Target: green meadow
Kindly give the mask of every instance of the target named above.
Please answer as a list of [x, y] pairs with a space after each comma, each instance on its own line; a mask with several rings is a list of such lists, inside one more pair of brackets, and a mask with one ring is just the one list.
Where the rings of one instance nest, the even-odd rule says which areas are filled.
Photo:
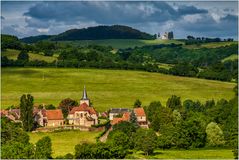
[[30, 142], [32, 143], [36, 143], [37, 141], [45, 136], [49, 136], [51, 138], [52, 144], [52, 148], [53, 152], [52, 156], [54, 157], [67, 154], [67, 153], [71, 153], [74, 154], [74, 149], [75, 145], [85, 142], [91, 143], [95, 143], [96, 142], [96, 138], [99, 134], [101, 132], [92, 132], [74, 131], [64, 131], [60, 132], [49, 132], [45, 133], [41, 132], [35, 133], [28, 133], [30, 137]]
[[182, 44], [184, 43], [177, 40], [163, 40], [159, 39], [151, 40], [146, 40], [128, 39], [107, 39], [105, 40], [86, 40], [70, 41], [66, 41], [60, 42], [58, 43], [67, 44], [72, 44], [76, 46], [79, 45], [85, 46], [90, 45], [98, 45], [107, 46], [111, 46], [116, 49], [125, 48], [132, 48], [137, 46], [140, 47], [146, 45], [150, 45], [165, 44], [169, 44], [173, 43], [178, 44]]
[[234, 60], [238, 60], [238, 54], [233, 54], [223, 59], [222, 62], [229, 61], [229, 60], [233, 61]]
[[141, 152], [139, 151], [133, 154], [128, 158], [146, 159], [232, 159], [234, 158], [232, 150], [228, 149], [196, 149], [192, 150], [156, 150], [153, 156], [146, 156]]
[[[74, 131], [63, 131], [59, 132], [49, 132], [45, 133], [41, 132], [33, 133], [27, 133], [30, 137], [30, 142], [32, 143], [36, 143], [37, 141], [45, 136], [49, 136], [51, 139], [52, 143], [53, 157], [60, 156], [62, 156], [68, 153], [70, 153], [74, 154], [74, 149], [75, 145], [85, 142], [91, 143], [95, 143], [96, 141], [96, 137], [101, 133], [99, 132], [94, 132]], [[149, 156], [145, 156], [141, 151], [134, 152], [134, 153], [127, 156], [127, 158], [148, 159], [219, 159], [217, 158], [224, 159], [233, 159], [233, 154], [232, 150], [228, 149], [195, 149], [193, 150], [155, 150], [155, 151], [154, 155]]]
[[[29, 57], [29, 60], [42, 60], [48, 62], [52, 62], [58, 58], [51, 56], [53, 57], [49, 56], [45, 56], [41, 54], [31, 53], [32, 52], [28, 53]], [[3, 55], [1, 56], [6, 56], [10, 59], [15, 60], [17, 60], [18, 55], [20, 52], [19, 50], [9, 49], [6, 50], [1, 53]]]
[[160, 100], [163, 105], [165, 105], [168, 98], [172, 95], [180, 96], [184, 100], [188, 99], [197, 100], [204, 102], [210, 99], [218, 100], [222, 98], [229, 99], [234, 96], [233, 88], [235, 83], [208, 80], [168, 75], [157, 73], [152, 73], [140, 71], [111, 70], [89, 69], [38, 68], [2, 68], [1, 84], [2, 88], [1, 97], [2, 101], [1, 108], [6, 108], [12, 105], [19, 106], [19, 100], [22, 94], [26, 94], [29, 93], [34, 96], [34, 100], [35, 104], [52, 104], [57, 106], [63, 98], [71, 98], [79, 101], [82, 95], [83, 86], [86, 85], [88, 96], [92, 102], [97, 111], [101, 112], [109, 109], [110, 108], [131, 108], [136, 99], [140, 99], [144, 105], [149, 105], [150, 102]]

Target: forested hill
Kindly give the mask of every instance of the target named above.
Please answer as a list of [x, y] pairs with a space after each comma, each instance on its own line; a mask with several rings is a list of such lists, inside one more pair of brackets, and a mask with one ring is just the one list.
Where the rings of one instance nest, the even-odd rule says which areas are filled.
[[50, 36], [43, 35], [39, 36], [27, 37], [20, 40], [27, 43], [32, 43], [36, 42], [40, 40], [44, 40], [61, 41], [83, 40], [92, 40], [111, 39], [143, 39], [147, 40], [154, 39], [156, 38], [154, 36], [144, 32], [142, 32], [133, 28], [126, 26], [118, 25], [115, 25], [111, 26], [101, 26], [91, 27], [80, 29], [72, 29], [59, 34], [58, 35]]

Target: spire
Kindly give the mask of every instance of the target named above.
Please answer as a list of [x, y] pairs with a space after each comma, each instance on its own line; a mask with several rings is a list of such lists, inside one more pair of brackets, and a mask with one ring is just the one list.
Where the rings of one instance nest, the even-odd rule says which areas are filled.
[[84, 84], [84, 86], [83, 95], [81, 100], [88, 100], [87, 95], [86, 89]]

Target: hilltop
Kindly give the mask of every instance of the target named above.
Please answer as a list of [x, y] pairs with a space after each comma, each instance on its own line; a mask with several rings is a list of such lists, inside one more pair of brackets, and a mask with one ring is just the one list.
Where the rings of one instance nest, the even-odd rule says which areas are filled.
[[119, 25], [113, 25], [111, 26], [98, 26], [85, 28], [79, 29], [71, 29], [57, 35], [44, 35], [27, 37], [20, 40], [23, 42], [28, 43], [34, 43], [41, 40], [61, 41], [65, 41], [86, 40], [92, 40], [113, 39], [138, 39], [151, 40], [156, 38], [154, 36], [149, 34], [127, 26]]

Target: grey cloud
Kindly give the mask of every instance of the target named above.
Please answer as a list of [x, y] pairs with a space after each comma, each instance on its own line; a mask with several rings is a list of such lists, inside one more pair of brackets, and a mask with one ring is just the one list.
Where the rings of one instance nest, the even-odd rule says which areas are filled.
[[205, 36], [220, 37], [227, 37], [229, 36], [234, 37], [238, 35], [237, 30], [238, 26], [237, 22], [238, 16], [228, 14], [228, 15], [222, 18], [221, 18], [219, 22], [216, 22], [212, 17], [204, 15], [201, 19], [193, 23], [189, 23], [182, 22], [178, 24], [178, 27], [182, 28], [187, 32], [199, 33], [200, 34]]
[[1, 16], [1, 20], [5, 20], [5, 17]]
[[178, 12], [182, 15], [191, 14], [199, 14], [208, 13], [208, 11], [204, 9], [199, 9], [193, 6], [181, 6], [178, 8]]
[[24, 15], [40, 20], [45, 21], [53, 20], [67, 23], [71, 23], [77, 21], [87, 21], [89, 20], [94, 21], [97, 23], [107, 24], [124, 23], [129, 23], [152, 22], [161, 22], [169, 20], [177, 20], [182, 16], [188, 14], [207, 13], [207, 10], [199, 9], [193, 6], [181, 6], [177, 11], [165, 2], [104, 2], [47, 2], [39, 3], [34, 6], [30, 8], [28, 12], [24, 13]]

